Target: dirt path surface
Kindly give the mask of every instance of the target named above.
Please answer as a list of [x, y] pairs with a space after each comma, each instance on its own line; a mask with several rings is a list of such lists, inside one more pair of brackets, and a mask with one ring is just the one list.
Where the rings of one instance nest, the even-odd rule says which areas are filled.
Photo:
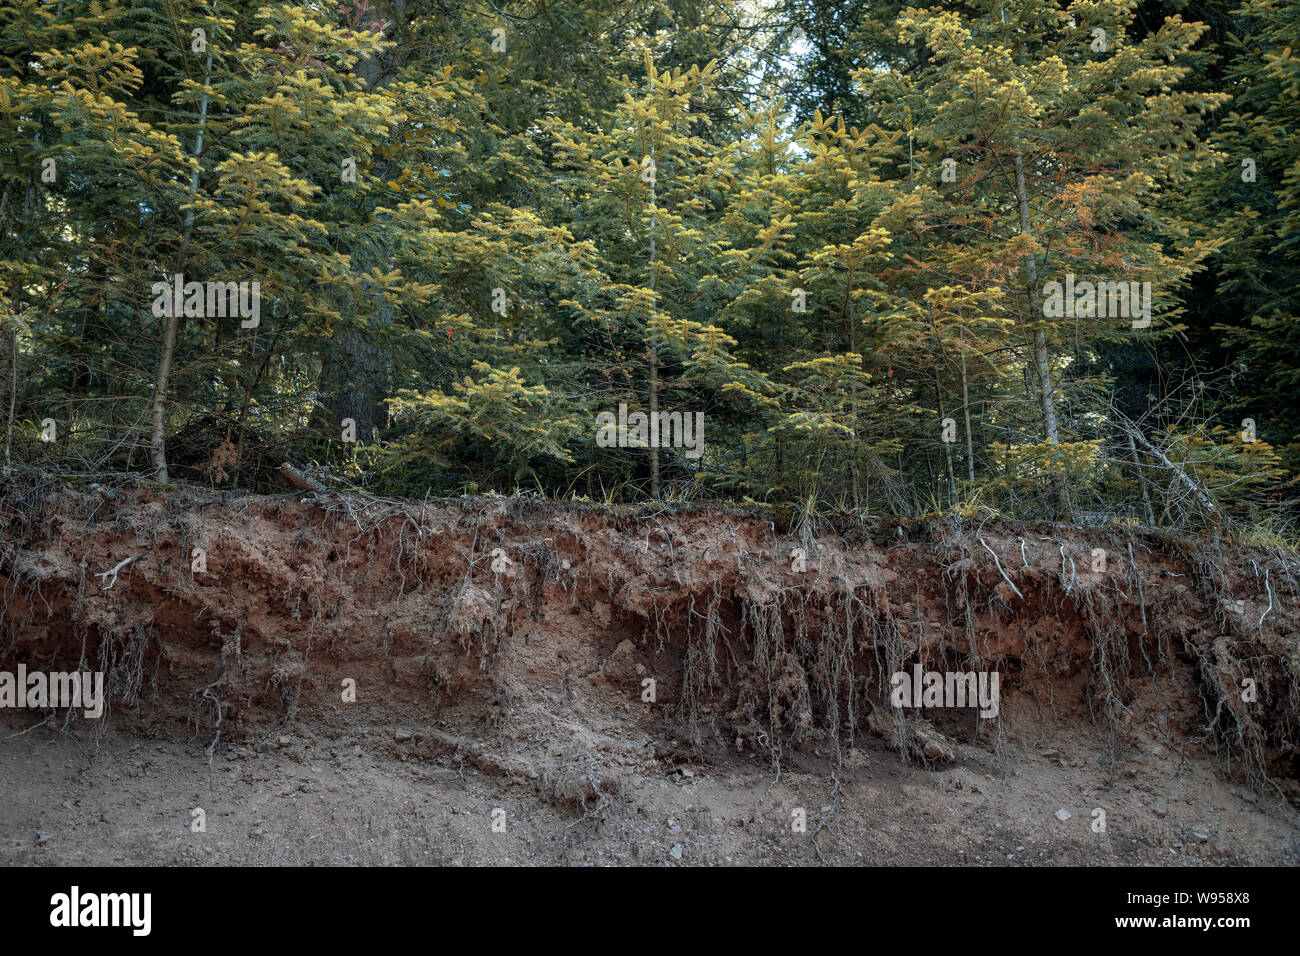
[[[778, 780], [759, 758], [652, 768], [629, 779], [608, 804], [585, 815], [566, 813], [534, 788], [510, 785], [473, 767], [449, 768], [393, 755], [395, 733], [377, 729], [341, 741], [293, 735], [287, 743], [232, 747], [214, 761], [215, 797], [208, 794], [208, 763], [204, 748], [115, 734], [105, 741], [89, 769], [75, 742], [44, 728], [0, 743], [0, 761], [7, 769], [0, 818], [0, 863], [65, 865], [483, 864], [790, 865], [823, 863], [885, 865], [1297, 865], [1300, 841], [1287, 809], [1222, 780], [1157, 745], [1124, 761], [1116, 779], [1097, 767], [1098, 752], [1075, 738], [1038, 749], [1062, 754], [1052, 759], [1030, 748], [1007, 746], [1001, 758], [961, 745], [961, 765], [933, 772], [905, 765], [881, 743], [855, 753], [854, 766], [839, 768], [840, 789], [832, 798], [834, 765], [818, 758], [797, 758]], [[206, 833], [190, 832], [193, 807], [206, 810]], [[792, 830], [796, 807], [807, 811], [807, 833]], [[1091, 831], [1096, 808], [1106, 809], [1106, 833]], [[505, 832], [493, 832], [493, 810], [505, 810]]]
[[[228, 498], [198, 491], [120, 493], [116, 504], [68, 487], [8, 498], [2, 505], [0, 669], [97, 670], [107, 675], [107, 718], [0, 709], [0, 862], [67, 864], [940, 864], [1297, 864], [1298, 576], [1294, 556], [1150, 536], [1130, 529], [1015, 528], [993, 523], [894, 524], [791, 530], [776, 516], [700, 507], [616, 511], [519, 499], [388, 502], [332, 495]], [[890, 674], [922, 670], [1000, 675], [998, 715], [981, 719], [973, 709], [892, 707]]]

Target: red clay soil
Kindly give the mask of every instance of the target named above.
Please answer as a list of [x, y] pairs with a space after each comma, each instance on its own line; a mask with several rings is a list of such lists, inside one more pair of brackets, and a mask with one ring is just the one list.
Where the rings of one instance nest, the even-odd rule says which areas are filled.
[[[194, 489], [119, 490], [114, 497], [48, 484], [0, 499], [0, 669], [102, 670], [111, 695], [106, 718], [0, 710], [0, 862], [741, 863], [1297, 863], [1300, 563], [1294, 555], [1123, 528], [1082, 529], [949, 519], [925, 524], [880, 520], [792, 532], [766, 512], [695, 506], [613, 509], [514, 497], [401, 502], [328, 494], [235, 497]], [[923, 670], [998, 672], [1001, 712], [985, 720], [969, 708], [915, 710], [890, 707], [889, 674]], [[190, 825], [198, 806], [210, 817], [203, 833]]]

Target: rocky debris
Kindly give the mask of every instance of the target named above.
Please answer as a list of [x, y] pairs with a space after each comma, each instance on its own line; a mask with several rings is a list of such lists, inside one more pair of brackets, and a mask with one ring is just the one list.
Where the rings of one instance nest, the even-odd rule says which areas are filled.
[[[882, 708], [875, 708], [868, 715], [867, 722], [870, 729], [887, 740], [897, 749], [932, 766], [944, 766], [956, 760], [956, 752], [950, 742], [931, 725], [929, 721], [909, 716], [905, 718], [901, 729], [893, 713]], [[899, 747], [900, 732], [905, 738]]]

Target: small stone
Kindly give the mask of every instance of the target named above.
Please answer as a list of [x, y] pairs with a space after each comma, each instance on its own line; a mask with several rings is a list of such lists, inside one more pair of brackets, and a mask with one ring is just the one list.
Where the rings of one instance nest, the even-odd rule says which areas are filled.
[[1063, 808], [1055, 812], [1055, 815], [1057, 819], [1063, 822], [1071, 819], [1072, 815], [1066, 810]]
[[1050, 749], [1048, 750], [1040, 751], [1040, 756], [1049, 759], [1057, 759], [1061, 757], [1061, 752], [1057, 749]]
[[1208, 832], [1202, 829], [1194, 829], [1191, 834], [1196, 843], [1204, 843], [1208, 842], [1209, 838]]
[[289, 746], [291, 742], [291, 738], [287, 736], [281, 736], [277, 738], [277, 745], [282, 748]]
[[681, 860], [683, 853], [683, 848], [681, 844], [675, 844], [670, 851], [670, 855], [675, 859]]
[[1167, 810], [1160, 806], [1153, 806], [1151, 809], [1153, 814], [1158, 818], [1164, 818], [1167, 814]]
[[395, 740], [398, 742], [405, 742], [412, 739], [412, 734], [406, 731], [397, 731], [395, 735]]

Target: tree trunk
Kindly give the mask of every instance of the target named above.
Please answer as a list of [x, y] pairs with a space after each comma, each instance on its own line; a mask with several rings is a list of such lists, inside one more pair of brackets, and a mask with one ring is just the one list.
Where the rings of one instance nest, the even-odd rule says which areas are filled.
[[[860, 510], [860, 485], [858, 461], [858, 395], [856, 377], [851, 387], [850, 404], [851, 429], [850, 444], [850, 466], [851, 492], [854, 510]], [[851, 294], [853, 282], [853, 269], [849, 270], [846, 292], [845, 313], [847, 327], [849, 351], [856, 354], [856, 344], [855, 315]]]
[[168, 483], [169, 477], [165, 448], [165, 418], [168, 387], [177, 336], [179, 316], [173, 315], [167, 318], [160, 358], [155, 380], [152, 408], [152, 425], [150, 447], [155, 480], [164, 484]]
[[[165, 429], [168, 389], [178, 335], [181, 311], [174, 302], [164, 330], [161, 352], [155, 379], [152, 400], [152, 425], [150, 441], [150, 451], [156, 481], [166, 484], [169, 480], [165, 446]], [[209, 100], [207, 91], [211, 84], [213, 49], [209, 42], [205, 69], [204, 86], [194, 152], [196, 163], [201, 161]], [[194, 211], [192, 206], [187, 212], [175, 272], [180, 273], [183, 269], [194, 224]], [[197, 192], [200, 169], [196, 166], [191, 175], [189, 197], [192, 204]]]
[[[344, 418], [355, 421], [358, 444], [365, 444], [373, 440], [375, 431], [387, 422], [387, 413], [382, 400], [387, 396], [390, 379], [388, 369], [389, 357], [386, 350], [367, 340], [363, 334], [353, 330], [340, 330], [334, 339], [337, 352], [323, 363], [322, 378], [326, 384], [329, 421], [321, 424], [337, 440]], [[394, 311], [386, 306], [378, 311], [381, 322], [392, 324]]]
[[11, 449], [12, 437], [15, 415], [18, 369], [17, 330], [17, 324], [16, 319], [8, 337], [10, 356], [10, 386], [4, 448], [4, 475], [10, 474], [11, 468]]
[[1144, 476], [1141, 470], [1141, 463], [1132, 433], [1126, 433], [1131, 457], [1138, 480], [1144, 508], [1144, 512], [1148, 525], [1155, 526], [1155, 521], [1154, 513]]
[[[952, 458], [952, 442], [942, 441], [943, 446], [947, 473], [949, 481], [950, 493], [950, 504], [955, 507], [957, 503], [958, 496]], [[935, 381], [937, 405], [941, 421], [947, 417], [943, 402], [942, 390], [938, 373], [936, 371]]]
[[651, 345], [649, 349], [649, 392], [650, 438], [649, 459], [651, 479], [651, 499], [658, 500], [660, 496], [660, 456], [656, 441], [658, 431], [656, 423], [659, 404], [659, 395], [658, 356], [656, 347]]
[[968, 470], [968, 479], [973, 490], [975, 479], [972, 432], [971, 428], [970, 405], [967, 372], [966, 355], [964, 343], [964, 330], [959, 329], [959, 342], [961, 365], [962, 395]]
[[[334, 437], [338, 437], [344, 419], [353, 419], [359, 444], [373, 441], [376, 430], [388, 422], [384, 400], [388, 397], [391, 381], [391, 358], [388, 350], [367, 338], [365, 334], [352, 328], [338, 329], [333, 341], [335, 349], [323, 356], [321, 379], [330, 421], [315, 422]], [[403, 30], [407, 22], [404, 0], [396, 0], [386, 6], [392, 17], [391, 32], [398, 42], [387, 53], [369, 57], [357, 63], [354, 72], [363, 81], [367, 92], [375, 92], [389, 85], [403, 64], [406, 53]], [[373, 262], [358, 249], [350, 249], [353, 272], [365, 272], [372, 263], [385, 272], [393, 267], [388, 249], [377, 250]], [[359, 5], [358, 28], [389, 33], [382, 12], [373, 4]], [[391, 326], [396, 318], [394, 308], [386, 306], [378, 309], [376, 315], [380, 325]]]
[[[657, 419], [659, 392], [659, 360], [656, 346], [651, 341], [649, 345], [649, 402], [651, 438], [649, 452], [651, 480], [651, 499], [658, 500], [660, 496], [660, 461], [659, 450], [654, 439], [658, 432]], [[649, 258], [651, 291], [651, 311], [650, 320], [652, 323], [657, 302], [657, 274], [655, 230], [657, 226], [657, 169], [652, 141], [650, 151], [652, 175], [650, 180], [651, 214]], [[655, 88], [651, 78], [651, 92]]]
[[[1059, 446], [1059, 432], [1055, 409], [1050, 359], [1045, 329], [1040, 324], [1033, 336], [1033, 356], [1039, 382], [1039, 401], [1045, 437], [1050, 445]], [[1016, 197], [1018, 204], [1021, 235], [1032, 239], [1032, 232], [1022, 156], [1018, 149], [1014, 156]], [[1050, 480], [1052, 498], [1053, 516], [1058, 521], [1070, 520], [1071, 512], [1067, 477], [1063, 469], [1055, 467]], [[1032, 252], [1025, 255], [1028, 296], [1031, 316], [1041, 320], [1037, 264]]]

